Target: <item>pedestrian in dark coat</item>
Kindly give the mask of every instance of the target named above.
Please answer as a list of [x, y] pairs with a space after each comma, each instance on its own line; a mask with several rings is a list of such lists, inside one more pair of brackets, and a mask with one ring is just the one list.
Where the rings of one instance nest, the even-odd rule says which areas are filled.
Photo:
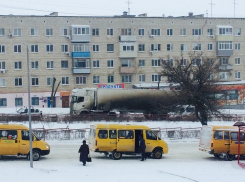
[[146, 148], [145, 141], [140, 135], [139, 137], [139, 145], [141, 152], [141, 161], [144, 161], [146, 159], [145, 150]]
[[88, 156], [89, 152], [89, 148], [88, 145], [87, 145], [85, 140], [83, 140], [83, 145], [80, 146], [78, 153], [80, 153], [80, 162], [83, 162], [83, 166], [87, 165], [86, 164], [86, 163]]

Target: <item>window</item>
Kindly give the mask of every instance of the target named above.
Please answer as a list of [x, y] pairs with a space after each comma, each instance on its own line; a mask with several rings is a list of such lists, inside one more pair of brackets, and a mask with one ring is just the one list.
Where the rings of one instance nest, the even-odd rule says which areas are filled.
[[0, 78], [0, 87], [6, 87], [6, 79], [4, 78]]
[[21, 36], [21, 28], [14, 28], [13, 31], [13, 36]]
[[[231, 132], [231, 140], [236, 141], [238, 141], [238, 133], [236, 132]], [[242, 131], [240, 134], [240, 141], [244, 141], [245, 139], [244, 134]]]
[[69, 52], [69, 50], [68, 45], [64, 44], [62, 45], [61, 46], [61, 52], [65, 52], [63, 53]]
[[122, 75], [122, 82], [125, 83], [131, 83], [132, 81], [132, 75]]
[[0, 61], [0, 69], [5, 69], [5, 62], [4, 61]]
[[145, 60], [139, 60], [139, 67], [145, 67]]
[[80, 58], [74, 58], [73, 65], [74, 68], [90, 68], [90, 59]]
[[39, 97], [31, 97], [31, 105], [39, 105]]
[[99, 130], [98, 135], [98, 136], [100, 139], [104, 139], [108, 138], [108, 131], [106, 130]]
[[235, 58], [235, 65], [240, 65], [241, 63], [241, 58]]
[[38, 36], [38, 28], [31, 28], [31, 36]]
[[99, 28], [95, 28], [93, 29], [92, 30], [92, 36], [99, 36]]
[[187, 64], [187, 59], [180, 59], [180, 65], [182, 66], [186, 66]]
[[160, 29], [151, 29], [151, 35], [154, 36], [160, 36], [161, 34], [160, 33]]
[[230, 28], [226, 27], [228, 28], [219, 28], [219, 35], [232, 35], [232, 28]]
[[241, 47], [240, 43], [235, 43], [235, 50], [240, 50], [241, 48]]
[[192, 35], [196, 36], [200, 36], [201, 34], [201, 29], [192, 29]]
[[152, 131], [146, 130], [146, 139], [151, 140], [157, 140], [157, 137]]
[[213, 29], [207, 29], [207, 35], [209, 36], [213, 35]]
[[47, 69], [53, 69], [54, 67], [54, 62], [52, 61], [47, 61]]
[[157, 74], [153, 74], [152, 77], [152, 82], [160, 82], [161, 80], [161, 75]]
[[145, 34], [145, 29], [141, 28], [139, 28], [138, 31], [138, 35], [140, 36], [144, 36]]
[[80, 77], [76, 77], [76, 84], [81, 85], [82, 85], [86, 84], [87, 80], [87, 77], [85, 76], [78, 76]]
[[122, 28], [121, 31], [121, 35], [131, 35], [131, 29], [129, 28]]
[[14, 45], [14, 53], [21, 53], [21, 45]]
[[5, 98], [0, 98], [0, 107], [3, 106], [7, 106], [7, 99]]
[[31, 52], [33, 53], [37, 53], [38, 51], [38, 45], [31, 45]]
[[0, 28], [0, 36], [5, 36], [5, 29], [4, 28]]
[[31, 80], [31, 85], [34, 86], [38, 86], [39, 84], [39, 78], [35, 77], [32, 77]]
[[[29, 141], [29, 131], [21, 131], [22, 139], [22, 140], [26, 140]], [[34, 138], [32, 134], [32, 142]]]
[[218, 50], [232, 50], [232, 41], [219, 41], [218, 44]]
[[220, 57], [219, 62], [220, 60], [220, 65], [227, 65], [228, 63], [228, 57]]
[[174, 60], [172, 59], [166, 59], [168, 60], [163, 60], [165, 63], [170, 65], [171, 66], [175, 65], [174, 64]]
[[118, 138], [123, 139], [133, 139], [134, 137], [134, 132], [131, 130], [118, 130]]
[[241, 79], [241, 72], [240, 71], [236, 71], [235, 74], [235, 79]]
[[132, 60], [128, 59], [122, 59], [122, 63], [121, 61], [122, 65], [122, 67], [132, 67]]
[[219, 78], [223, 80], [227, 80], [229, 78], [228, 74], [230, 73], [227, 72], [220, 72], [219, 74]]
[[134, 51], [134, 46], [123, 46], [123, 51]]
[[68, 68], [68, 61], [66, 60], [61, 60], [61, 68], [64, 69]]
[[202, 50], [201, 45], [200, 43], [193, 43], [192, 46], [193, 50], [196, 51], [201, 51]]
[[167, 44], [167, 51], [173, 51], [173, 44]]
[[47, 28], [46, 31], [46, 36], [53, 36], [53, 29], [51, 28]]
[[22, 98], [15, 98], [15, 106], [23, 106], [23, 102]]
[[5, 52], [5, 45], [0, 45], [0, 54], [6, 53]]
[[139, 52], [145, 52], [145, 44], [139, 44]]
[[107, 35], [109, 36], [113, 36], [113, 28], [108, 28], [107, 31]]
[[114, 66], [114, 60], [107, 60], [107, 67], [109, 68], [113, 68]]
[[207, 46], [207, 50], [212, 51], [213, 49], [213, 44], [212, 43], [208, 43]]
[[141, 74], [139, 76], [139, 82], [145, 82], [145, 75]]
[[46, 52], [50, 53], [53, 52], [53, 45], [51, 44], [47, 45], [46, 46]]
[[[17, 130], [1, 130], [0, 135], [0, 141], [1, 139], [4, 140], [16, 140], [17, 138]], [[5, 142], [8, 143], [14, 143], [14, 141], [8, 141], [10, 142]]]
[[235, 28], [235, 36], [241, 36], [241, 28], [237, 28], [236, 30]]
[[56, 78], [52, 77], [47, 77], [47, 86], [52, 86], [54, 82], [54, 79]]
[[167, 36], [173, 36], [173, 29], [168, 28], [167, 31]]
[[73, 32], [72, 30], [73, 35], [89, 35], [90, 34], [89, 30], [90, 32], [89, 27], [73, 27]]
[[15, 86], [17, 87], [22, 86], [22, 78], [15, 78]]
[[93, 76], [93, 83], [95, 84], [99, 84], [100, 82], [100, 76]]
[[31, 68], [34, 69], [38, 69], [38, 61], [32, 61], [31, 64]]
[[114, 44], [107, 44], [107, 52], [114, 52]]
[[114, 83], [114, 76], [112, 75], [108, 75], [108, 83]]
[[90, 50], [90, 45], [87, 43], [74, 43], [73, 46], [73, 51], [76, 52], [89, 52]]
[[69, 77], [62, 77], [61, 80], [61, 84], [64, 85], [69, 85]]
[[68, 34], [68, 28], [61, 28], [61, 36], [67, 36]]
[[230, 140], [229, 132], [224, 132], [224, 140]]
[[152, 67], [157, 67], [161, 66], [161, 60], [159, 59], [152, 59]]
[[187, 44], [180, 44], [180, 50], [183, 51], [187, 51]]
[[186, 36], [186, 29], [180, 29], [180, 35], [182, 36]]
[[109, 138], [112, 139], [116, 139], [117, 137], [117, 130], [109, 130]]
[[217, 140], [223, 140], [223, 132], [221, 131], [215, 131], [214, 135], [214, 139]]
[[99, 60], [93, 60], [93, 68], [99, 68], [100, 66]]
[[161, 44], [151, 44], [151, 51], [160, 51], [161, 49]]
[[193, 67], [194, 66], [201, 65], [201, 61], [203, 60], [199, 59], [193, 59], [192, 62]]
[[93, 45], [93, 52], [99, 52], [99, 45]]
[[19, 70], [22, 69], [22, 62], [20, 61], [16, 61], [14, 65], [15, 65], [15, 70]]

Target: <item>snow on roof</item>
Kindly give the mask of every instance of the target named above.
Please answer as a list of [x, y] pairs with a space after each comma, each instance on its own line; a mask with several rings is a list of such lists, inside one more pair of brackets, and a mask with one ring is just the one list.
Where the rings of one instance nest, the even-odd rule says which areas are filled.
[[218, 82], [215, 84], [222, 85], [234, 85], [241, 84], [245, 84], [245, 80], [239, 80], [241, 81], [237, 81], [223, 82]]
[[[135, 84], [132, 86], [136, 87], [140, 87], [151, 88], [158, 87], [158, 83], [142, 83], [138, 84]], [[174, 86], [177, 84], [163, 83], [159, 83], [159, 86], [162, 87], [167, 87]]]

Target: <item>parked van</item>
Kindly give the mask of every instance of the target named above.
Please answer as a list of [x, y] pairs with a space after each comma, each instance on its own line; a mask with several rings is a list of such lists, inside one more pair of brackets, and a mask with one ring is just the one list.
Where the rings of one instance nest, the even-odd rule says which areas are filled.
[[[234, 126], [203, 126], [201, 131], [201, 135], [199, 145], [199, 150], [207, 152], [210, 154], [214, 155], [216, 157], [224, 156], [226, 160], [230, 160], [229, 161], [233, 160], [238, 153], [238, 127]], [[245, 155], [245, 148], [244, 139], [245, 139], [244, 135], [244, 131], [240, 131], [240, 155]]]
[[[25, 155], [29, 158], [30, 147], [29, 143], [29, 128], [23, 125], [11, 124], [0, 124], [0, 154], [1, 156], [6, 155], [16, 155], [20, 156], [21, 155]], [[33, 151], [33, 159], [34, 161], [38, 161], [40, 159], [41, 155], [48, 155], [50, 152], [50, 146], [44, 141], [40, 139], [33, 134], [32, 133], [33, 139], [32, 143]]]
[[162, 154], [168, 154], [168, 147], [167, 143], [159, 138], [149, 127], [140, 125], [131, 125], [109, 124], [98, 124], [96, 125], [91, 125], [90, 129], [89, 140], [89, 144], [90, 150], [97, 152], [108, 154], [108, 153], [112, 153], [112, 158], [116, 160], [121, 158], [123, 154], [132, 155], [130, 154], [136, 155], [134, 154], [140, 153], [139, 144], [139, 135], [145, 140], [146, 148], [146, 155], [149, 156], [153, 155], [153, 158], [159, 159], [162, 158]]

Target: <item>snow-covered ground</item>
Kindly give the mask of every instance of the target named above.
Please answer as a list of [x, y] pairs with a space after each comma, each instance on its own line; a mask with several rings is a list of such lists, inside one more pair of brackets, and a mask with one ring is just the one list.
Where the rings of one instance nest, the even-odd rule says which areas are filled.
[[[198, 150], [199, 140], [197, 139], [174, 140], [166, 139], [169, 147], [169, 154], [164, 154], [161, 160], [149, 159], [143, 162], [140, 161], [140, 156], [123, 156], [121, 160], [112, 160], [102, 154], [91, 152], [92, 162], [87, 164], [85, 167], [78, 161], [79, 156], [78, 151], [79, 147], [82, 143], [82, 139], [79, 140], [51, 140], [47, 141], [51, 147], [51, 153], [41, 158], [40, 161], [34, 162], [34, 168], [30, 168], [30, 162], [23, 158], [0, 158], [0, 167], [1, 171], [0, 180], [2, 181], [41, 182], [45, 181], [49, 182], [53, 181], [62, 182], [79, 182], [83, 181], [90, 182], [108, 182], [112, 181], [121, 182], [127, 181], [128, 182], [144, 182], [155, 181], [178, 182], [198, 181], [201, 182], [218, 182], [216, 181], [228, 182], [233, 181], [240, 182], [244, 181], [245, 170], [238, 165], [236, 160], [232, 161], [226, 161], [222, 159], [216, 159], [211, 155]], [[156, 127], [165, 128], [184, 127], [182, 128], [201, 127], [200, 122], [161, 122], [138, 122], [133, 124], [147, 125], [152, 128]], [[95, 122], [79, 123], [69, 124], [69, 128], [86, 128]], [[59, 124], [55, 123], [51, 124], [44, 124], [44, 128], [60, 128], [67, 127], [66, 123]], [[57, 113], [67, 114], [69, 113], [60, 108], [52, 108], [52, 111], [43, 111], [43, 113]], [[220, 125], [233, 125], [234, 122], [210, 122], [207, 124]], [[31, 128], [39, 128], [43, 126], [41, 123], [34, 123]], [[10, 109], [2, 113], [11, 113]], [[24, 125], [28, 126], [28, 122], [25, 122]], [[133, 122], [126, 122], [128, 124]]]

